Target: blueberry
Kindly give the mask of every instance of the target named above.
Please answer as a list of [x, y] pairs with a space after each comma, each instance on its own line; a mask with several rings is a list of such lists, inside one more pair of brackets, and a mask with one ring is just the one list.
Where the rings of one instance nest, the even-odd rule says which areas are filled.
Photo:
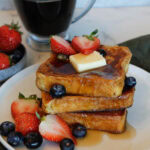
[[136, 79], [133, 77], [126, 77], [125, 82], [125, 87], [127, 88], [131, 88], [135, 86], [136, 84]]
[[72, 134], [77, 138], [81, 138], [86, 136], [87, 132], [86, 127], [82, 125], [77, 123], [78, 124], [74, 124], [72, 127]]
[[16, 64], [16, 63], [20, 61], [24, 55], [25, 51], [24, 47], [22, 46], [24, 45], [20, 45], [14, 52], [11, 56], [12, 63]]
[[98, 50], [98, 51], [104, 58], [107, 54], [106, 51], [103, 49]]
[[24, 144], [27, 148], [31, 148], [32, 149], [40, 147], [43, 141], [43, 139], [41, 135], [37, 132], [31, 132], [27, 134], [24, 138]]
[[66, 90], [64, 86], [62, 85], [56, 84], [52, 86], [50, 90], [50, 95], [54, 98], [59, 98], [65, 95], [66, 94]]
[[7, 141], [8, 143], [13, 146], [17, 146], [21, 144], [23, 140], [23, 135], [19, 132], [11, 132], [8, 134]]
[[15, 130], [15, 126], [14, 123], [7, 121], [3, 122], [0, 126], [0, 133], [2, 136], [6, 136], [11, 132]]
[[73, 141], [70, 139], [66, 138], [62, 140], [59, 145], [60, 145], [61, 150], [74, 150], [74, 146], [75, 148]]

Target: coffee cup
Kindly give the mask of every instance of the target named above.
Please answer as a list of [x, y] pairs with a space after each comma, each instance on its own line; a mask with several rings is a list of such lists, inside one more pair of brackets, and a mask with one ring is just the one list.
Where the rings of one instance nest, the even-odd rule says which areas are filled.
[[27, 42], [30, 47], [38, 51], [48, 51], [49, 49], [49, 36], [52, 35], [59, 35], [66, 39], [70, 39], [67, 33], [66, 32], [70, 24], [75, 22], [79, 20], [81, 18], [91, 9], [94, 4], [96, 0], [88, 0], [88, 4], [86, 8], [77, 16], [74, 19], [73, 17], [75, 10], [77, 0], [14, 0], [15, 4], [16, 7], [20, 17], [25, 27], [29, 33], [29, 35], [27, 38]]

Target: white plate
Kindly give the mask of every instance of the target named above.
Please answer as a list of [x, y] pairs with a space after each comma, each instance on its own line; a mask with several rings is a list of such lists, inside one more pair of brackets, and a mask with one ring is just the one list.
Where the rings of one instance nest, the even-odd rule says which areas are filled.
[[[106, 150], [146, 150], [150, 149], [150, 92], [150, 74], [147, 72], [137, 67], [130, 65], [128, 75], [136, 77], [137, 81], [136, 91], [134, 100], [135, 99], [133, 107], [129, 108], [128, 112], [127, 125], [127, 131], [120, 135], [115, 135], [102, 132], [98, 131], [93, 132], [89, 132], [87, 137], [82, 140], [80, 140], [76, 150], [101, 150], [99, 149]], [[12, 121], [11, 113], [10, 108], [12, 101], [17, 98], [19, 92], [23, 93], [27, 96], [31, 94], [36, 94], [40, 97], [40, 91], [36, 88], [35, 81], [35, 73], [38, 65], [34, 65], [17, 74], [6, 82], [0, 89], [0, 122], [8, 120]], [[42, 150], [59, 150], [59, 146], [55, 143], [45, 141], [39, 149]], [[10, 150], [15, 150], [10, 146], [8, 145], [2, 137], [0, 137], [0, 140], [3, 144], [6, 147]], [[23, 150], [27, 149], [23, 146], [16, 148], [16, 150]]]

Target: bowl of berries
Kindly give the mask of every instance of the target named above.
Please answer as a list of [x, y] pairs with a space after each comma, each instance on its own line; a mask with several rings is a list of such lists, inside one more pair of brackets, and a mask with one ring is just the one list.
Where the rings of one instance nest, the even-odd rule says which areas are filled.
[[16, 24], [12, 22], [10, 25], [4, 25], [0, 27], [0, 82], [2, 82], [6, 80], [24, 68], [26, 61], [26, 51], [25, 47], [21, 44], [22, 39], [21, 36], [22, 33], [19, 30], [20, 26], [19, 28], [18, 23]]

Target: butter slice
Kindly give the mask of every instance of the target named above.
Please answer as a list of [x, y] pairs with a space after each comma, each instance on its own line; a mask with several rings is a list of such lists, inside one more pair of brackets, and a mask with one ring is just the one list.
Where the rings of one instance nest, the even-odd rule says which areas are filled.
[[99, 52], [95, 51], [94, 52], [88, 55], [83, 55], [85, 54], [80, 53], [73, 55], [72, 55], [69, 57], [70, 61], [70, 62], [73, 66], [77, 72], [81, 72], [93, 69], [104, 66], [106, 65], [106, 61], [104, 57], [102, 55], [101, 56]]

